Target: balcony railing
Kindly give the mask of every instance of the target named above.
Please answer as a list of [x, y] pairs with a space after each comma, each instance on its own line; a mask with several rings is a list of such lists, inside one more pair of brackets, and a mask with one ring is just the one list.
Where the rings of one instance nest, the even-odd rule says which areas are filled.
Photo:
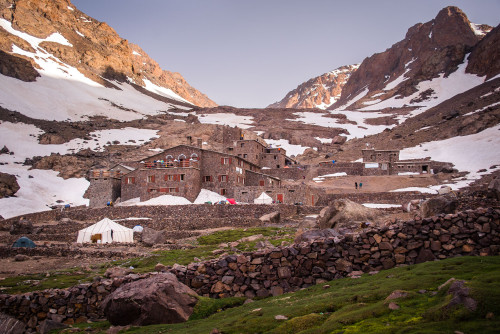
[[162, 168], [188, 168], [190, 167], [199, 168], [199, 161], [195, 160], [185, 160], [184, 161], [180, 161], [158, 162], [151, 162], [145, 163], [145, 168], [151, 169]]

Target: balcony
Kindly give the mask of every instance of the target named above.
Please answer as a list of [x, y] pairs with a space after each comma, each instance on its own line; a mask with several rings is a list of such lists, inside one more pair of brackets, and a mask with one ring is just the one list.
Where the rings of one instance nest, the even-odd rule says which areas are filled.
[[165, 161], [149, 162], [145, 163], [145, 168], [150, 169], [156, 169], [160, 168], [164, 169], [171, 168], [199, 168], [199, 161], [197, 160], [184, 160], [182, 161], [173, 161], [163, 162]]

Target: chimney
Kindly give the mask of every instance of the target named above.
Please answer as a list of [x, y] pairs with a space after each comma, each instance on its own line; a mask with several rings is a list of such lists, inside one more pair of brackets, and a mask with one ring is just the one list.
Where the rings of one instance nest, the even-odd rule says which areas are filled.
[[197, 146], [200, 148], [202, 148], [203, 141], [202, 138], [198, 138], [197, 141]]

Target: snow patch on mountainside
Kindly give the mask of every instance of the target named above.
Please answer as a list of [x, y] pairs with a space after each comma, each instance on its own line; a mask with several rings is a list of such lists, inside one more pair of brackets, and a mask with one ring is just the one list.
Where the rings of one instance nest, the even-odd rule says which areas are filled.
[[39, 169], [28, 170], [29, 166], [13, 165], [2, 165], [0, 169], [2, 172], [15, 175], [20, 188], [14, 197], [0, 199], [0, 214], [5, 218], [9, 218], [20, 215], [30, 213], [49, 210], [51, 206], [69, 204], [73, 206], [88, 205], [89, 201], [83, 198], [85, 192], [89, 185], [89, 182], [83, 178], [71, 178], [66, 180], [56, 175], [59, 173], [51, 170], [37, 170]]
[[[460, 171], [464, 171], [469, 172], [464, 179], [452, 180], [455, 182], [448, 185], [454, 189], [458, 189], [466, 186], [478, 179], [483, 175], [500, 169], [500, 137], [500, 124], [478, 133], [466, 136], [459, 136], [443, 140], [424, 143], [419, 146], [410, 148], [403, 149], [400, 153], [400, 159], [417, 159], [429, 157], [433, 160], [438, 161], [451, 162]], [[441, 185], [429, 188], [437, 190]], [[478, 171], [486, 168], [486, 172], [480, 172]], [[494, 169], [489, 168], [496, 165]]]
[[233, 126], [237, 126], [243, 129], [247, 129], [253, 126], [253, 117], [249, 116], [242, 116], [230, 113], [215, 113], [213, 114], [199, 114], [198, 117], [200, 123], [209, 124], [215, 124]]
[[[360, 109], [362, 111], [367, 111], [380, 110], [386, 108], [400, 108], [404, 106], [414, 106], [419, 107], [408, 115], [402, 116], [397, 119], [401, 122], [410, 117], [413, 117], [437, 105], [450, 98], [477, 86], [484, 82], [485, 77], [480, 77], [476, 75], [467, 73], [465, 71], [468, 64], [468, 59], [465, 62], [459, 65], [457, 70], [445, 78], [443, 73], [437, 78], [430, 80], [420, 82], [417, 86], [417, 92], [407, 97], [397, 98], [401, 96], [395, 96], [379, 103], [373, 104]], [[411, 101], [418, 99], [421, 93], [432, 89], [432, 94], [430, 98], [424, 101], [419, 102]], [[386, 89], [388, 89], [389, 84]]]
[[342, 124], [338, 119], [327, 117], [325, 117], [325, 114], [309, 112], [301, 112], [293, 113], [299, 118], [293, 119], [289, 119], [289, 121], [303, 122], [303, 123], [333, 128], [341, 128], [346, 129], [350, 134], [345, 136], [349, 139], [360, 138], [366, 135], [370, 135], [379, 133], [388, 128], [394, 127], [394, 125], [386, 126], [388, 125], [372, 125], [365, 123], [365, 120], [372, 118], [378, 118], [390, 115], [378, 112], [362, 112], [346, 110], [336, 110], [334, 111], [330, 111], [331, 114], [345, 114], [350, 121], [354, 121], [358, 124]]
[[14, 197], [0, 199], [0, 215], [6, 218], [28, 213], [49, 210], [51, 206], [69, 204], [73, 206], [78, 205], [88, 205], [88, 200], [82, 197], [89, 185], [88, 181], [83, 178], [73, 178], [65, 180], [58, 176], [58, 172], [50, 170], [29, 170], [30, 166], [22, 166], [26, 158], [32, 158], [36, 156], [47, 156], [53, 153], [65, 154], [79, 151], [83, 149], [89, 148], [95, 151], [102, 151], [108, 142], [118, 141], [124, 145], [140, 145], [152, 138], [157, 136], [155, 130], [132, 128], [101, 130], [90, 133], [91, 140], [75, 139], [61, 145], [43, 145], [38, 143], [38, 136], [44, 134], [42, 130], [33, 125], [21, 123], [0, 122], [0, 143], [10, 149], [14, 154], [0, 154], [0, 172], [15, 175], [20, 188]]
[[305, 150], [309, 148], [310, 147], [303, 147], [305, 146], [290, 144], [289, 140], [283, 139], [276, 140], [270, 139], [266, 139], [265, 141], [272, 147], [276, 147], [285, 149], [288, 156], [294, 155], [296, 156], [303, 153]]
[[[93, 116], [103, 116], [124, 121], [142, 118], [147, 115], [153, 115], [169, 109], [172, 105], [157, 100], [141, 93], [126, 83], [113, 82], [119, 89], [108, 88], [88, 78], [75, 68], [63, 62], [41, 48], [39, 44], [45, 41], [49, 41], [72, 46], [61, 34], [55, 33], [44, 39], [37, 38], [12, 28], [11, 23], [4, 19], [0, 19], [0, 26], [12, 34], [24, 39], [34, 48], [35, 52], [26, 51], [15, 45], [12, 46], [12, 53], [22, 55], [31, 58], [41, 67], [37, 70], [41, 76], [34, 82], [26, 82], [6, 76], [0, 75], [0, 105], [4, 108], [17, 111], [32, 118], [62, 121], [69, 120], [77, 121]], [[145, 79], [147, 89], [157, 94], [183, 102], [188, 102], [169, 89], [155, 85]]]

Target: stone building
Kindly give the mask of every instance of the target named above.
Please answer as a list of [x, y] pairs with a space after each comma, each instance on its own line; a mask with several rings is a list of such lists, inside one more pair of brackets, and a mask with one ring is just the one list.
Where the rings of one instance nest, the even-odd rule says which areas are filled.
[[432, 162], [430, 159], [414, 160], [399, 160], [399, 150], [384, 150], [366, 149], [362, 151], [363, 162], [365, 170], [370, 170], [371, 173], [366, 173], [364, 174], [383, 175], [393, 175], [401, 173], [418, 173], [423, 174], [432, 172]]
[[[167, 194], [184, 197], [193, 203], [202, 189], [207, 189], [229, 198], [234, 198], [243, 192], [235, 190], [240, 188], [251, 187], [263, 187], [272, 188], [281, 186], [281, 180], [277, 177], [265, 174], [257, 162], [264, 161], [261, 157], [269, 154], [261, 151], [257, 159], [243, 158], [243, 153], [231, 154], [201, 148], [201, 142], [197, 141], [197, 146], [181, 145], [170, 148], [139, 162], [131, 163], [134, 167], [123, 165], [117, 165], [107, 170], [102, 168], [91, 170], [89, 177], [91, 183], [87, 194], [90, 199], [90, 207], [101, 207], [120, 198], [121, 202], [136, 198], [145, 201], [158, 196]], [[285, 150], [279, 154], [281, 161], [285, 161], [283, 157]], [[258, 142], [254, 140], [243, 141], [250, 144]], [[235, 198], [240, 202], [240, 198]]]
[[234, 145], [227, 148], [225, 152], [231, 153], [246, 160], [258, 165], [262, 168], [283, 168], [297, 163], [295, 161], [286, 155], [286, 150], [282, 148], [274, 148], [267, 145], [261, 141], [256, 139], [242, 139], [235, 141]]

